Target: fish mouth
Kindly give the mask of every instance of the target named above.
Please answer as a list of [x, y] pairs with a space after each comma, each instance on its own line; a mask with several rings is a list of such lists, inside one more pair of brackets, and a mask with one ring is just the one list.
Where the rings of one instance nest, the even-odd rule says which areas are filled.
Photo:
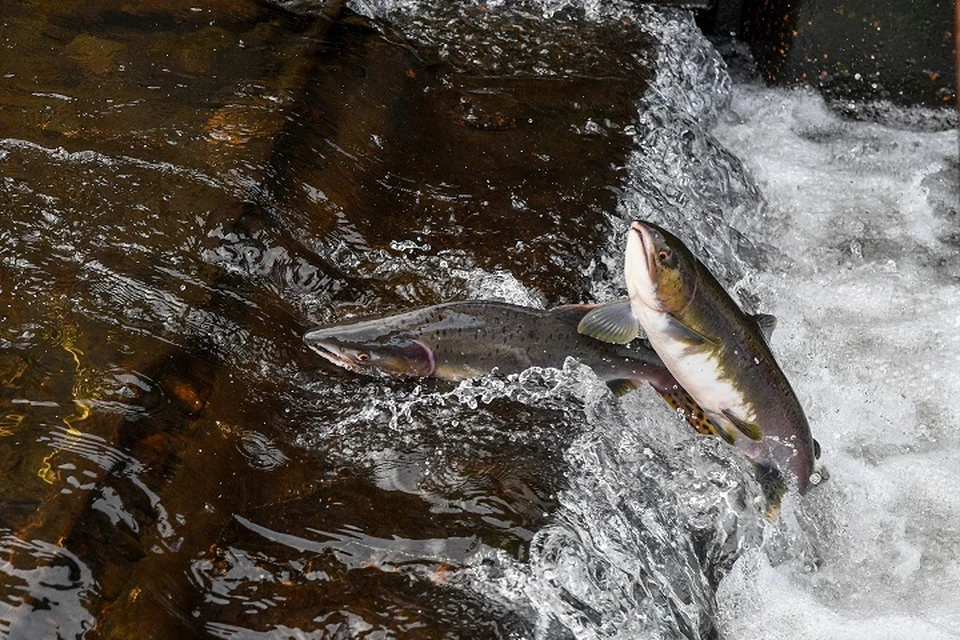
[[342, 354], [336, 345], [321, 338], [313, 335], [318, 332], [309, 333], [304, 336], [304, 342], [316, 353], [332, 364], [356, 373], [364, 373], [353, 361]]
[[644, 256], [651, 279], [655, 279], [656, 271], [656, 264], [654, 256], [654, 244], [650, 227], [646, 224], [640, 221], [633, 221], [630, 229], [638, 235]]

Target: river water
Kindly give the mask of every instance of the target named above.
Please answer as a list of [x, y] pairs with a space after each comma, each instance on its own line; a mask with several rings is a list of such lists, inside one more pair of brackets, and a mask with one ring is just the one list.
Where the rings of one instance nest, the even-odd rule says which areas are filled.
[[[960, 394], [960, 179], [957, 131], [947, 114], [885, 107], [882, 123], [840, 117], [813, 92], [768, 89], [729, 68], [682, 9], [591, 4], [480, 4], [438, 9], [430, 3], [358, 2], [357, 14], [328, 23], [322, 5], [233, 3], [203, 8], [173, 2], [166, 6], [16, 4], [3, 22], [9, 65], [0, 85], [6, 109], [0, 119], [0, 378], [0, 634], [8, 638], [960, 638], [960, 426], [951, 402]], [[305, 352], [299, 337], [310, 326], [453, 299], [495, 298], [538, 307], [621, 296], [624, 235], [631, 218], [656, 220], [682, 236], [747, 309], [778, 316], [772, 347], [807, 412], [829, 478], [802, 498], [789, 494], [776, 521], [764, 518], [750, 467], [731, 447], [691, 432], [650, 389], [616, 398], [580, 364], [445, 384], [359, 378]]]

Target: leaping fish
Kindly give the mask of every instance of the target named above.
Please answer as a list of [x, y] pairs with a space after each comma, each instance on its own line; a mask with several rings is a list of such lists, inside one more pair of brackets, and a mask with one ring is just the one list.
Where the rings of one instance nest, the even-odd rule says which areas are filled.
[[643, 339], [634, 340], [629, 344], [611, 344], [580, 335], [577, 331], [578, 324], [585, 315], [603, 305], [569, 305], [543, 310], [494, 301], [465, 301], [446, 303], [394, 315], [312, 330], [304, 335], [305, 343], [329, 362], [357, 373], [393, 377], [433, 378], [459, 380], [491, 373], [495, 368], [504, 373], [515, 373], [533, 366], [561, 368], [567, 357], [572, 357], [589, 367], [619, 396], [647, 382], [700, 433], [717, 435], [716, 429]]
[[634, 221], [628, 234], [624, 271], [630, 302], [600, 306], [584, 315], [578, 328], [581, 333], [611, 343], [629, 343], [641, 328], [664, 365], [703, 411], [716, 432], [754, 462], [760, 479], [773, 477], [790, 478], [801, 495], [809, 489], [817, 447], [800, 403], [769, 348], [768, 339], [776, 321], [772, 316], [749, 316], [740, 309], [704, 265], [673, 234], [649, 222]]

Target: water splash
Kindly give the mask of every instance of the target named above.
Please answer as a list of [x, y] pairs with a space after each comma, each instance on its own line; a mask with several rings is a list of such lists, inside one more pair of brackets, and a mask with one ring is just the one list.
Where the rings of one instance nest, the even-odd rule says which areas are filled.
[[956, 172], [957, 131], [926, 131], [845, 120], [829, 110], [819, 95], [804, 91], [785, 92], [745, 84], [736, 87], [730, 112], [717, 126], [714, 134], [742, 159], [769, 202], [764, 214], [745, 229], [789, 259], [792, 268], [758, 273], [752, 282], [768, 308], [781, 320], [772, 345], [806, 408], [815, 437], [821, 442], [831, 480], [808, 495], [801, 508], [767, 535], [763, 545], [740, 559], [718, 590], [718, 615], [724, 635], [734, 638], [897, 637], [956, 638], [960, 632], [960, 621], [950, 603], [960, 600], [960, 577], [956, 562], [960, 443], [955, 426], [953, 400], [960, 392], [958, 318], [957, 246], [953, 233], [960, 181], [942, 179]]
[[744, 490], [746, 467], [732, 460], [714, 441], [702, 438], [684, 439], [663, 430], [685, 428], [669, 419], [669, 409], [640, 394], [623, 408], [602, 400], [587, 403], [590, 429], [567, 450], [570, 486], [560, 494], [560, 507], [552, 522], [534, 536], [527, 561], [521, 562], [501, 552], [480, 551], [462, 580], [473, 588], [526, 609], [536, 625], [536, 637], [552, 637], [560, 628], [578, 638], [704, 638], [714, 636], [714, 588], [719, 579], [744, 550], [757, 545], [764, 523], [752, 499]]
[[[718, 143], [709, 130], [730, 103], [731, 82], [723, 59], [697, 28], [692, 13], [675, 9], [646, 7], [642, 23], [656, 43], [653, 79], [639, 106], [634, 149], [628, 163], [629, 177], [621, 190], [614, 229], [621, 230], [602, 257], [610, 273], [622, 274], [624, 240], [630, 219], [644, 219], [659, 223], [685, 239], [721, 281], [731, 286], [765, 261], [765, 251], [737, 228], [743, 221], [759, 215], [764, 201], [739, 161]], [[620, 277], [593, 285], [598, 300], [622, 296], [623, 286]]]

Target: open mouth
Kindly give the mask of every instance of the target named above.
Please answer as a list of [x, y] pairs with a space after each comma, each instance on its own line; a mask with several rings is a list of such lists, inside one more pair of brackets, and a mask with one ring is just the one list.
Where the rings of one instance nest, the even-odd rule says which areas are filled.
[[639, 221], [634, 221], [631, 226], [631, 230], [638, 234], [643, 252], [647, 265], [648, 272], [652, 278], [656, 272], [656, 265], [654, 257], [654, 245], [650, 230], [646, 225]]
[[334, 345], [321, 341], [309, 340], [305, 340], [308, 346], [318, 354], [329, 362], [337, 366], [356, 373], [363, 373], [363, 371], [351, 360], [342, 355]]

